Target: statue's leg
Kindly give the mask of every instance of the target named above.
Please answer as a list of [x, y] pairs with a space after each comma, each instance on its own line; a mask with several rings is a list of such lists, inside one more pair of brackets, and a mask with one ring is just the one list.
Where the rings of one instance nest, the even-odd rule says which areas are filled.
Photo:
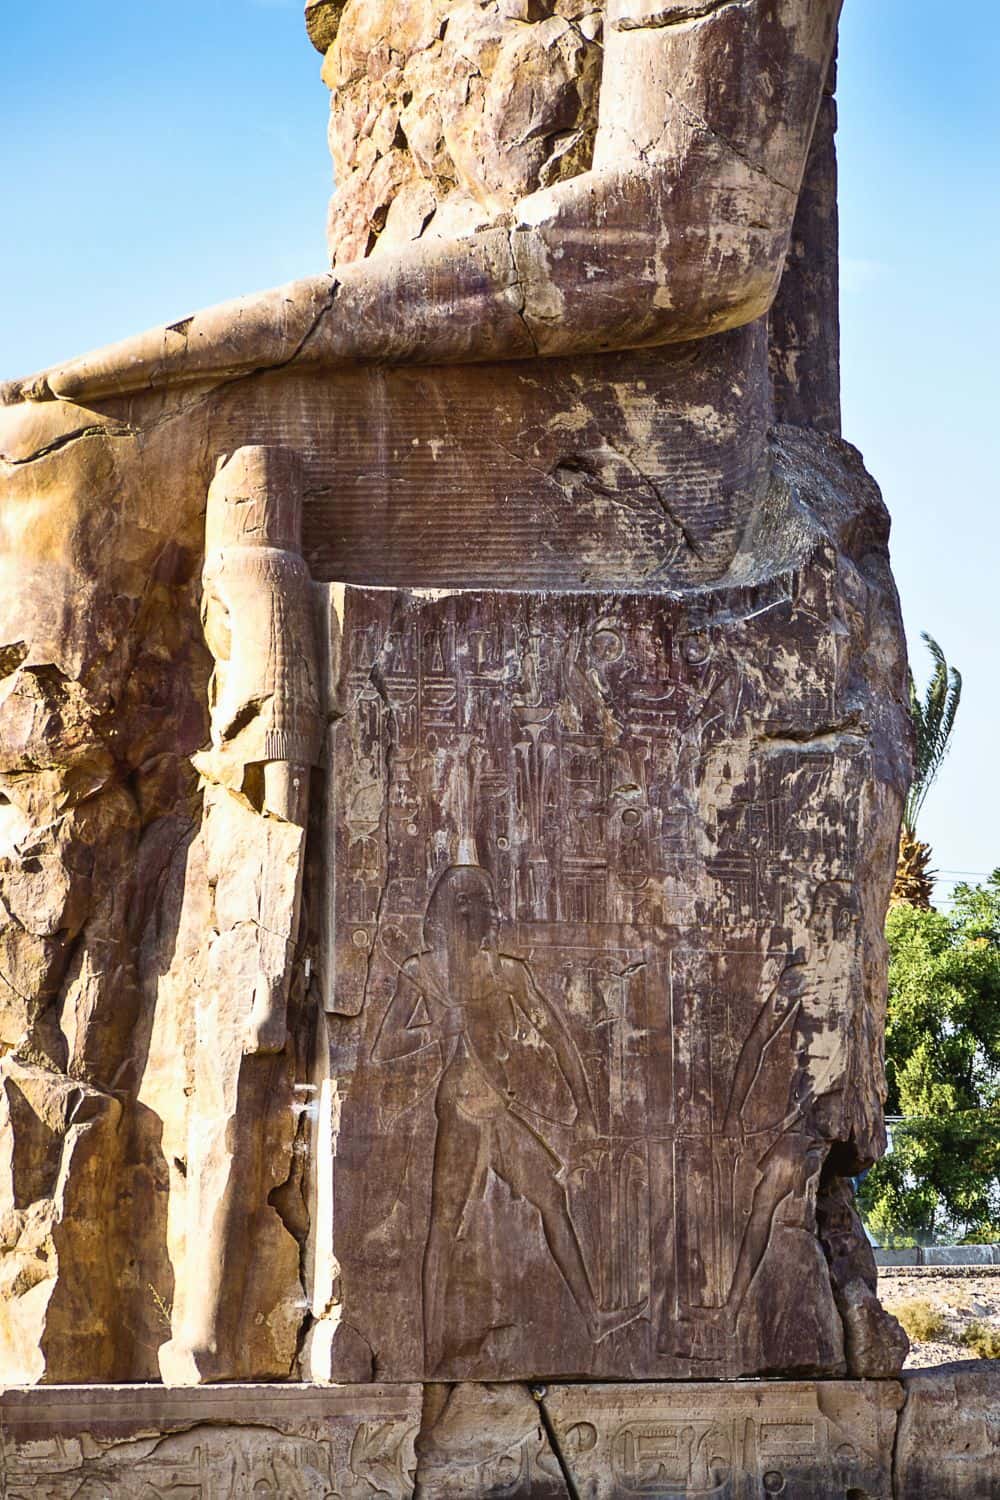
[[[287, 1038], [287, 1003], [292, 952], [298, 931], [301, 905], [303, 861], [300, 857], [291, 869], [276, 850], [274, 858], [266, 858], [261, 875], [260, 917], [260, 961], [244, 1048], [250, 1054], [280, 1053]], [[265, 765], [264, 813], [266, 819], [304, 829], [308, 812], [310, 767], [278, 760]]]

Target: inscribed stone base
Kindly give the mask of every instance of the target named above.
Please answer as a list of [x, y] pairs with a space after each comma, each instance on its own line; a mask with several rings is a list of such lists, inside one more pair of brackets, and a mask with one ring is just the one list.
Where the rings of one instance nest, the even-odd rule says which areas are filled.
[[0, 1399], [5, 1500], [44, 1495], [47, 1500], [152, 1500], [167, 1496], [189, 1500], [371, 1500], [487, 1500], [615, 1500], [644, 1495], [670, 1500], [746, 1500], [775, 1495], [812, 1500], [892, 1500], [893, 1443], [903, 1388], [897, 1383], [844, 1381], [712, 1384], [446, 1385], [351, 1386], [235, 1385], [183, 1391], [153, 1386], [53, 1387], [7, 1391]]
[[150, 1385], [22, 1388], [1, 1395], [3, 1500], [109, 1500], [265, 1500], [370, 1500], [375, 1494], [390, 1500], [407, 1500], [414, 1494], [415, 1444], [421, 1419], [422, 1388], [412, 1385], [323, 1388], [288, 1385], [220, 1385], [195, 1391]]
[[896, 1382], [743, 1382], [730, 1384], [569, 1385], [551, 1388], [544, 1402], [554, 1438], [580, 1500], [624, 1500], [631, 1496], [656, 1496], [663, 1500], [751, 1500], [776, 1495], [799, 1500], [885, 1500], [892, 1498], [892, 1458], [896, 1416], [902, 1398]]

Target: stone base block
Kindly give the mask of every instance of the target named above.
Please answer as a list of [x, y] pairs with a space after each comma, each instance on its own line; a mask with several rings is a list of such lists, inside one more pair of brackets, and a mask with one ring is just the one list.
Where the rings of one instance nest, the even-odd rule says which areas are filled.
[[420, 1429], [422, 1390], [412, 1385], [326, 1388], [290, 1385], [223, 1385], [192, 1390], [157, 1386], [41, 1387], [6, 1391], [0, 1399], [3, 1453], [4, 1500], [203, 1500], [374, 1500], [407, 1500], [414, 1494], [415, 1442]]
[[8, 1390], [0, 1395], [3, 1500], [434, 1500], [769, 1500], [989, 1500], [1000, 1495], [1000, 1376], [979, 1364], [909, 1375], [903, 1382], [803, 1381], [688, 1383], [357, 1385], [229, 1385], [180, 1390], [156, 1386], [48, 1387]]
[[898, 1427], [895, 1470], [897, 1500], [1000, 1500], [1000, 1368], [986, 1361], [971, 1361], [934, 1368], [905, 1377], [906, 1401]]
[[551, 1429], [580, 1500], [624, 1500], [631, 1496], [740, 1500], [778, 1496], [799, 1500], [891, 1500], [893, 1441], [902, 1392], [896, 1382], [780, 1382], [703, 1385], [568, 1385], [551, 1388], [544, 1399]]

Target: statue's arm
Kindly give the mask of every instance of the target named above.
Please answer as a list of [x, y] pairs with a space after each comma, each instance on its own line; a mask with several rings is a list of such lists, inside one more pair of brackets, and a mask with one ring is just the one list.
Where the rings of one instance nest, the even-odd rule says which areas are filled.
[[448, 363], [609, 350], [693, 339], [746, 323], [765, 313], [777, 289], [842, 0], [608, 0], [600, 119], [592, 169], [525, 198], [506, 224], [457, 241], [428, 240], [265, 293], [231, 302], [84, 357], [6, 392], [8, 401], [24, 394], [84, 401], [161, 384], [225, 378], [294, 362], [333, 365], [359, 361]]

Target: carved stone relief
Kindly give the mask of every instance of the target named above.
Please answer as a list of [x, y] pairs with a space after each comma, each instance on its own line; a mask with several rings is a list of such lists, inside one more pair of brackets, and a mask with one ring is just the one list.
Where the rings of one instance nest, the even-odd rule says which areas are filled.
[[368, 1387], [339, 1394], [294, 1386], [281, 1389], [237, 1386], [199, 1392], [196, 1398], [154, 1388], [120, 1388], [74, 1394], [65, 1388], [33, 1394], [29, 1403], [13, 1392], [0, 1397], [3, 1418], [2, 1453], [5, 1500], [22, 1500], [44, 1494], [47, 1500], [156, 1500], [374, 1500], [412, 1500], [416, 1468], [415, 1443], [421, 1420], [421, 1395], [418, 1387]]
[[559, 1449], [579, 1495], [587, 1500], [629, 1500], [632, 1496], [675, 1497], [685, 1500], [746, 1500], [775, 1496], [822, 1500], [832, 1496], [863, 1496], [891, 1500], [893, 1440], [902, 1393], [895, 1383], [880, 1385], [849, 1382], [783, 1383], [779, 1386], [673, 1387], [560, 1386], [546, 1392], [545, 1406]]
[[262, 1364], [277, 1378], [291, 1373], [301, 1315], [297, 1246], [271, 1207], [271, 1194], [282, 1184], [288, 1147], [275, 1140], [273, 1116], [288, 1116], [295, 1058], [286, 1054], [289, 990], [295, 976], [311, 770], [320, 749], [322, 726], [310, 579], [301, 555], [301, 474], [295, 453], [283, 448], [244, 447], [220, 463], [208, 497], [201, 620], [216, 666], [210, 682], [211, 747], [194, 759], [203, 781], [203, 822], [189, 862], [186, 902], [209, 929], [197, 955], [200, 984], [193, 1043], [194, 1067], [185, 1162], [182, 1266], [172, 1309], [171, 1338], [158, 1352], [164, 1380], [179, 1384], [262, 1373]]
[[[879, 685], [854, 654], [844, 592], [856, 565], [829, 562], [818, 474], [812, 544], [748, 588], [725, 580], [696, 596], [345, 593], [332, 770], [335, 804], [330, 863], [335, 921], [330, 1071], [342, 1100], [333, 1170], [334, 1249], [342, 1288], [330, 1370], [336, 1379], [338, 1343], [352, 1361], [361, 1340], [380, 1374], [402, 1379], [506, 1379], [527, 1368], [540, 1376], [725, 1377], [761, 1371], [845, 1372], [844, 1332], [816, 1222], [816, 1199], [832, 1145], [865, 1160], [879, 1150], [879, 1076], [857, 1043], [879, 960], [858, 867], [896, 815], [897, 785], [878, 748]], [[794, 1320], [780, 1312], [788, 1283], [810, 1288]]]

